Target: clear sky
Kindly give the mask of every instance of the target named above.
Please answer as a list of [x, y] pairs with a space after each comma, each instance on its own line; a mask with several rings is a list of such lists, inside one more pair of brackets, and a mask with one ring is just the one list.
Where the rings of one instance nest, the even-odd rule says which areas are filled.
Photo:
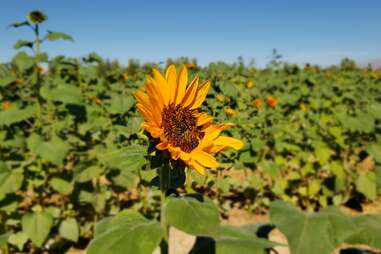
[[44, 26], [51, 30], [64, 32], [74, 36], [75, 42], [55, 42], [45, 45], [44, 49], [51, 55], [63, 54], [71, 56], [82, 56], [93, 51], [105, 57], [127, 63], [128, 59], [135, 58], [145, 61], [162, 61], [169, 57], [177, 57], [181, 56], [196, 57], [201, 64], [206, 64], [212, 61], [221, 60], [232, 62], [242, 55], [247, 62], [253, 58], [258, 66], [266, 64], [270, 60], [272, 48], [276, 48], [287, 61], [298, 63], [309, 62], [324, 65], [336, 63], [343, 57], [350, 57], [362, 61], [381, 57], [381, 0], [316, 0], [312, 1], [272, 0], [261, 1], [249, 0], [194, 0], [182, 1], [168, 0], [164, 1], [154, 0], [136, 1], [118, 0], [1, 0], [0, 9], [0, 62], [9, 60], [15, 52], [11, 45], [18, 39], [31, 37], [31, 32], [26, 28], [14, 29], [6, 27], [15, 21], [23, 21], [27, 10], [40, 9], [48, 15], [49, 19]]

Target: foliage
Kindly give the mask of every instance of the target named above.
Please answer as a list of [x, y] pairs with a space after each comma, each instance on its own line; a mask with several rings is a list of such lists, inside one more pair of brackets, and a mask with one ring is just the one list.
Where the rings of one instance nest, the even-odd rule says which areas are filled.
[[[352, 199], [375, 200], [381, 185], [381, 84], [380, 71], [358, 67], [346, 59], [340, 65], [323, 69], [309, 64], [304, 68], [280, 62], [278, 54], [264, 70], [242, 64], [213, 63], [203, 68], [185, 58], [167, 61], [176, 65], [187, 64], [192, 75], [199, 74], [201, 78], [212, 81], [212, 88], [203, 107], [219, 122], [229, 121], [237, 124], [228, 133], [245, 141], [245, 149], [239, 152], [227, 151], [220, 155], [221, 168], [203, 177], [187, 172], [172, 170], [171, 192], [193, 194], [179, 198], [169, 197], [165, 204], [164, 215], [168, 225], [198, 237], [192, 253], [211, 247], [218, 253], [253, 253], [253, 249], [261, 253], [277, 244], [255, 236], [257, 226], [241, 228], [221, 226], [219, 212], [225, 212], [238, 202], [241, 207], [254, 211], [270, 205], [271, 220], [288, 238], [293, 253], [306, 253], [307, 246], [318, 253], [328, 253], [340, 243], [363, 243], [380, 249], [380, 216], [348, 217], [327, 206], [343, 204]], [[72, 40], [69, 35], [49, 31], [41, 38], [39, 27], [43, 20], [33, 21], [16, 22], [13, 27], [31, 27], [36, 36], [34, 41], [17, 41], [15, 49], [33, 48], [33, 56], [23, 51], [17, 53], [11, 61], [0, 65], [0, 205], [1, 223], [0, 247], [9, 244], [10, 251], [54, 250], [83, 241], [87, 242], [95, 236], [88, 249], [89, 253], [102, 253], [106, 249], [117, 253], [122, 249], [133, 248], [135, 253], [152, 253], [165, 235], [161, 226], [155, 219], [160, 215], [159, 202], [160, 195], [157, 173], [161, 165], [152, 154], [148, 139], [139, 128], [142, 120], [135, 108], [132, 93], [143, 84], [144, 77], [154, 64], [141, 64], [135, 60], [125, 67], [115, 62], [110, 62], [93, 53], [81, 59], [62, 56], [52, 57], [39, 49], [43, 41]], [[269, 204], [273, 199], [281, 199], [310, 211], [322, 209], [318, 214], [307, 214], [283, 203]], [[194, 193], [208, 194], [209, 198], [201, 198]], [[201, 223], [190, 224], [197, 217]]]

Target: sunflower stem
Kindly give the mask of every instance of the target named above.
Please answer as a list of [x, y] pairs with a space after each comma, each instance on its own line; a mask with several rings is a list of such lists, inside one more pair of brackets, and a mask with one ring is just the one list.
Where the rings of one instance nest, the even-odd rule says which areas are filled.
[[169, 166], [166, 162], [160, 169], [160, 188], [161, 192], [160, 209], [160, 221], [161, 225], [164, 230], [165, 234], [164, 238], [160, 245], [161, 253], [162, 254], [168, 254], [169, 250], [169, 225], [166, 223], [164, 211], [166, 196], [166, 192], [169, 186], [170, 176]]

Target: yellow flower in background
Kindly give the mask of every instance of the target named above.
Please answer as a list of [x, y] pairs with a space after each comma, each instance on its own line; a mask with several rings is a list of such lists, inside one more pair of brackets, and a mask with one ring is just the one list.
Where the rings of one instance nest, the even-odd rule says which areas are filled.
[[228, 148], [241, 149], [243, 145], [242, 141], [228, 136], [221, 136], [220, 133], [227, 128], [234, 125], [230, 123], [216, 124], [212, 122], [213, 118], [205, 112], [200, 112], [198, 109], [206, 98], [210, 85], [209, 80], [199, 85], [199, 78], [197, 75], [188, 85], [188, 73], [187, 69], [184, 65], [178, 73], [173, 64], [167, 68], [164, 77], [157, 69], [153, 69], [153, 76], [147, 76], [145, 86], [133, 94], [137, 100], [137, 107], [144, 119], [141, 127], [148, 132], [154, 138], [158, 139], [159, 143], [155, 146], [159, 150], [167, 150], [170, 154], [172, 159], [176, 160], [180, 159], [187, 165], [201, 174], [205, 174], [205, 168], [213, 168], [218, 167], [218, 163], [214, 156], [215, 153]]
[[299, 105], [299, 107], [300, 111], [305, 112], [307, 111], [307, 107], [306, 106], [302, 101]]
[[46, 71], [45, 70], [41, 65], [37, 65], [35, 68], [37, 73], [42, 74]]
[[262, 107], [262, 102], [263, 104], [262, 100], [261, 100], [257, 98], [257, 99], [254, 100], [254, 103], [255, 105], [258, 109]]
[[271, 96], [271, 95], [267, 97], [267, 102], [270, 107], [274, 107], [278, 104], [278, 100], [273, 96]]
[[194, 69], [196, 66], [196, 65], [191, 63], [187, 63], [186, 65], [185, 63], [186, 68], [190, 69]]
[[376, 71], [372, 71], [371, 76], [372, 79], [374, 80], [378, 80], [379, 79], [379, 75]]
[[24, 83], [23, 80], [19, 79], [16, 79], [15, 82], [16, 85], [20, 85]]
[[127, 72], [126, 72], [122, 74], [122, 79], [125, 81], [127, 81], [129, 77]]
[[227, 114], [232, 114], [230, 115], [234, 114], [238, 114], [238, 112], [234, 110], [229, 107], [225, 107], [227, 108], [224, 108], [224, 112]]
[[1, 106], [3, 110], [6, 110], [10, 108], [11, 104], [9, 101], [6, 101], [2, 102]]
[[254, 87], [254, 82], [250, 80], [248, 82], [247, 80], [246, 86], [247, 88], [251, 88]]
[[97, 105], [101, 105], [102, 104], [102, 100], [95, 96], [91, 98]]
[[257, 72], [256, 68], [252, 67], [250, 69], [249, 67], [249, 72], [251, 75], [255, 75]]
[[220, 94], [219, 93], [216, 97], [217, 101], [223, 102], [225, 100], [225, 96]]

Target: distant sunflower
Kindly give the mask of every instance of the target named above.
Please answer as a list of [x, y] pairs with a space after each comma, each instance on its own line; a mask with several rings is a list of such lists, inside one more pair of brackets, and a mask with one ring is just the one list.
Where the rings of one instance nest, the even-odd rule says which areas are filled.
[[33, 24], [39, 24], [47, 20], [47, 16], [42, 12], [38, 10], [36, 10], [28, 12], [27, 17], [28, 21]]
[[230, 137], [219, 135], [223, 130], [233, 125], [232, 123], [217, 124], [213, 124], [213, 118], [205, 112], [199, 112], [198, 109], [205, 99], [211, 84], [208, 80], [199, 86], [199, 78], [197, 75], [188, 86], [188, 74], [187, 69], [184, 65], [178, 74], [175, 67], [172, 65], [167, 68], [164, 78], [158, 70], [153, 69], [153, 77], [147, 75], [145, 85], [142, 89], [135, 92], [134, 95], [138, 101], [137, 107], [145, 121], [141, 126], [145, 130], [154, 138], [158, 138], [159, 142], [155, 147], [159, 150], [168, 150], [174, 160], [181, 159], [186, 164], [201, 174], [205, 174], [205, 168], [214, 168], [219, 165], [213, 154], [230, 147], [238, 150], [242, 148], [243, 144], [240, 140]]
[[275, 107], [278, 103], [278, 101], [276, 97], [270, 95], [270, 96], [267, 97], [267, 102], [270, 107]]

